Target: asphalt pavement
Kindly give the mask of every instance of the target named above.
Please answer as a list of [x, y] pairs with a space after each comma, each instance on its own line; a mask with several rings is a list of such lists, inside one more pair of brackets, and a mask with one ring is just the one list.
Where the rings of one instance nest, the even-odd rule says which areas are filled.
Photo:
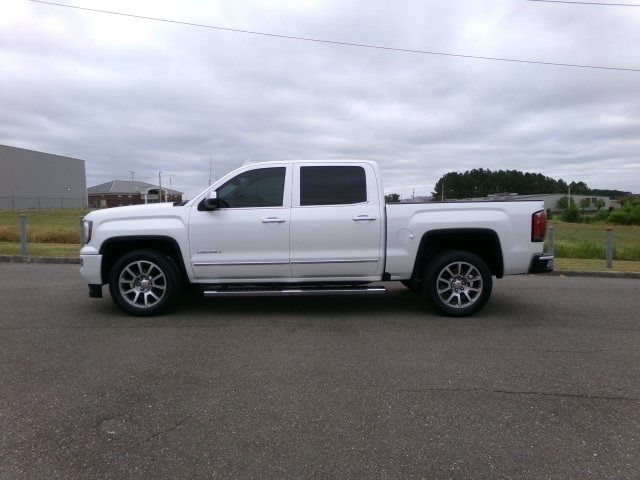
[[0, 479], [146, 478], [151, 479], [208, 478], [421, 478], [548, 478], [567, 479], [640, 478], [640, 280], [535, 276], [509, 277], [495, 281], [493, 297], [483, 311], [471, 318], [453, 319], [440, 316], [417, 295], [394, 283], [385, 297], [361, 297], [190, 299], [166, 316], [139, 319], [122, 314], [108, 299], [90, 299], [74, 265], [0, 264]]

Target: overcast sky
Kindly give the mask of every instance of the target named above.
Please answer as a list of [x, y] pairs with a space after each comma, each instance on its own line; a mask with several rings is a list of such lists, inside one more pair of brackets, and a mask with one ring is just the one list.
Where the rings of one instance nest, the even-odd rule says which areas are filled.
[[[0, 143], [85, 159], [88, 186], [114, 179], [130, 179], [129, 170], [136, 170], [135, 179], [157, 183], [158, 169], [167, 172], [162, 179], [191, 196], [208, 185], [210, 154], [213, 158], [213, 179], [246, 162], [285, 159], [357, 158], [377, 160], [382, 167], [386, 192], [429, 194], [442, 174], [474, 168], [511, 169], [540, 172], [551, 177], [586, 181], [591, 188], [614, 188], [640, 192], [640, 73], [522, 64], [403, 53], [254, 36], [88, 12], [16, 0], [4, 0], [0, 11]], [[510, 0], [428, 0], [389, 2], [365, 0], [176, 1], [68, 0], [70, 4], [225, 27], [413, 49], [569, 63], [640, 68], [640, 8], [592, 6]]]

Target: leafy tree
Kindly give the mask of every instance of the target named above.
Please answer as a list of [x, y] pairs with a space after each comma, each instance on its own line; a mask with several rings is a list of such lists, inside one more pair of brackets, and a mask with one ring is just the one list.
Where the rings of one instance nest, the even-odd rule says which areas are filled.
[[584, 210], [588, 208], [591, 204], [591, 199], [587, 197], [580, 199], [580, 206], [583, 213], [584, 213]]
[[561, 215], [561, 219], [566, 222], [577, 223], [580, 221], [581, 217], [578, 208], [572, 196], [569, 202], [569, 204], [564, 210]]
[[571, 189], [571, 193], [576, 194], [586, 194], [590, 193], [589, 189], [586, 183], [581, 181], [579, 182], [572, 181], [569, 185], [570, 189]]
[[597, 196], [605, 196], [609, 197], [613, 199], [618, 199], [624, 197], [632, 196], [631, 192], [617, 190], [605, 189], [590, 189], [590, 193]]
[[[443, 196], [449, 199], [454, 199], [482, 197], [492, 194], [517, 193], [522, 195], [564, 192], [568, 190], [569, 185], [563, 180], [556, 180], [538, 173], [523, 172], [515, 170], [501, 170], [493, 171], [486, 169], [481, 168], [469, 170], [463, 173], [450, 172], [441, 177], [436, 184], [432, 193], [435, 200], [440, 200]], [[588, 193], [588, 186], [583, 182], [571, 182], [571, 189], [575, 194]]]
[[557, 203], [557, 208], [561, 210], [563, 210], [567, 208], [569, 204], [569, 197], [565, 196], [564, 196], [560, 198]]
[[632, 225], [640, 225], [640, 199], [634, 199], [626, 202], [621, 209], [611, 212], [608, 218], [608, 221], [615, 224]]
[[396, 193], [392, 193], [390, 194], [386, 194], [385, 197], [385, 202], [388, 203], [398, 203], [400, 200], [400, 195]]

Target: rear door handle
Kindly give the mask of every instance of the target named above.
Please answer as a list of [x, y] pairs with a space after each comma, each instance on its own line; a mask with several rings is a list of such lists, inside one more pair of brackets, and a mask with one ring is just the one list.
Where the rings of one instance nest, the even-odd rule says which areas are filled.
[[272, 217], [269, 217], [262, 219], [262, 223], [284, 223], [285, 221], [285, 219], [284, 218]]
[[372, 217], [367, 215], [359, 215], [355, 217], [353, 217], [353, 221], [375, 221], [376, 219], [376, 217]]

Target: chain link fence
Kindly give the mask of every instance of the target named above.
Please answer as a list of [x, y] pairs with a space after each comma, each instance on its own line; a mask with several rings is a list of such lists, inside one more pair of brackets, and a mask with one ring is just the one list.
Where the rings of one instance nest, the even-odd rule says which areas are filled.
[[78, 209], [87, 207], [87, 201], [86, 197], [79, 197], [61, 196], [57, 197], [51, 196], [0, 196], [0, 210], [8, 210], [12, 211], [21, 210], [60, 209]]

